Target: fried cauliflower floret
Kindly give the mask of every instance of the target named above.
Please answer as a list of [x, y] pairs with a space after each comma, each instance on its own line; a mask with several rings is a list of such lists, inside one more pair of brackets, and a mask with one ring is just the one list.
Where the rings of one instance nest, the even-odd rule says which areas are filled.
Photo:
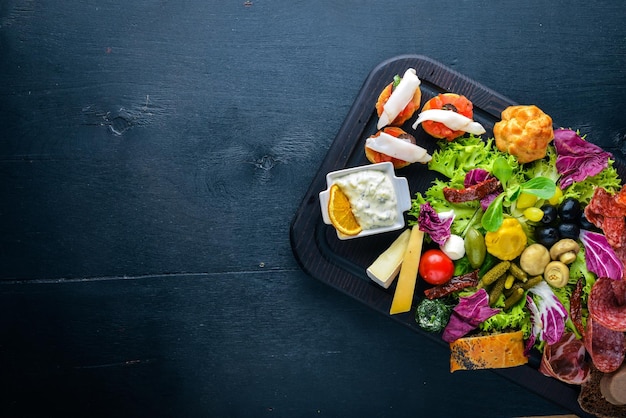
[[493, 130], [497, 148], [503, 152], [507, 152], [515, 156], [519, 163], [526, 163], [541, 159], [546, 155], [547, 147], [554, 137], [552, 119], [535, 105], [517, 105], [506, 108], [502, 113], [502, 120], [496, 123]]

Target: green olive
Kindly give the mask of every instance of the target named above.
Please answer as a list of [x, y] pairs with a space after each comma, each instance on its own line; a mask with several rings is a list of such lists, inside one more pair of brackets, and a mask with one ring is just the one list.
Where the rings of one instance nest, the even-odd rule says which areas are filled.
[[469, 262], [472, 267], [476, 269], [480, 267], [483, 263], [485, 259], [486, 255], [486, 248], [484, 236], [475, 228], [469, 228], [464, 239], [464, 245], [467, 257]]

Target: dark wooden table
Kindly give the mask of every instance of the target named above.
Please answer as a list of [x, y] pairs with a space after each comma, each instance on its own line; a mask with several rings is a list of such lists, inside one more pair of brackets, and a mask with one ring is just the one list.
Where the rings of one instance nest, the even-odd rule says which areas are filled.
[[7, 0], [0, 2], [0, 266], [0, 416], [151, 416], [217, 417], [298, 416], [455, 416], [498, 417], [573, 413], [559, 404], [490, 371], [448, 374], [448, 351], [301, 271], [288, 240], [290, 223], [369, 72], [381, 62], [401, 54], [424, 54], [520, 103], [537, 104], [563, 126], [575, 128], [623, 160], [626, 150], [626, 48], [625, 5], [611, 0], [576, 6], [566, 1], [437, 2], [319, 1], [53, 1]]

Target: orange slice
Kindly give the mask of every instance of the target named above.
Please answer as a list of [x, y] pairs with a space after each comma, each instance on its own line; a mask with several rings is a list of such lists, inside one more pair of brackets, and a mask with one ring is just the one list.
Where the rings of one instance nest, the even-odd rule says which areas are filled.
[[330, 189], [329, 197], [328, 212], [330, 220], [333, 226], [341, 233], [348, 236], [358, 235], [362, 230], [352, 211], [349, 199], [337, 184], [333, 184]]

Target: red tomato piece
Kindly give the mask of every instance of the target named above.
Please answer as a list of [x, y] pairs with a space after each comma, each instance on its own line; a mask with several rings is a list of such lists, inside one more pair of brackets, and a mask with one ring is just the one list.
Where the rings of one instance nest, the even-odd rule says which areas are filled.
[[432, 285], [439, 285], [448, 282], [453, 277], [454, 271], [454, 262], [442, 251], [438, 249], [429, 249], [422, 254], [419, 265], [419, 273], [423, 280]]
[[[424, 104], [422, 111], [433, 109], [442, 109], [455, 111], [458, 113], [471, 119], [473, 118], [473, 104], [464, 96], [453, 93], [444, 93], [436, 96], [431, 99]], [[465, 131], [453, 131], [445, 125], [441, 123], [433, 121], [424, 121], [422, 124], [423, 129], [430, 135], [436, 138], [443, 139], [450, 141], [465, 134]]]

